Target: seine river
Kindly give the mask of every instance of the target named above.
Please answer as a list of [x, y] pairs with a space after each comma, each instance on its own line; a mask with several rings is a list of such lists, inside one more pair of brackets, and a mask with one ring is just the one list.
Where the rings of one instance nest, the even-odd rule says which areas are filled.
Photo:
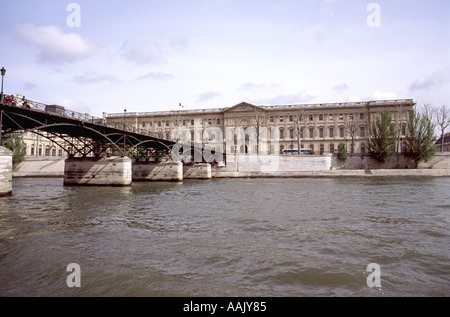
[[[240, 296], [292, 297], [298, 296], [450, 296], [450, 178], [276, 178], [272, 179], [217, 179], [176, 183], [135, 183], [130, 187], [64, 187], [61, 179], [13, 179], [13, 197], [0, 198], [0, 296]], [[78, 263], [80, 287], [69, 287], [67, 265]], [[366, 271], [368, 264], [377, 263], [379, 270]], [[381, 286], [369, 285], [368, 280], [380, 282]]]

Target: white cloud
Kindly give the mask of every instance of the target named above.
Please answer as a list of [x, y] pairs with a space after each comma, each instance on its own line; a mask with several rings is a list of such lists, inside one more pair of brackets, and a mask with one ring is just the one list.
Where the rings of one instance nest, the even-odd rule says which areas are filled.
[[446, 84], [450, 83], [450, 68], [449, 66], [440, 70], [429, 75], [416, 80], [409, 86], [410, 91], [427, 90], [435, 88], [440, 88]]
[[368, 98], [372, 100], [389, 100], [398, 99], [398, 95], [397, 94], [393, 92], [375, 91], [370, 94], [369, 94]]
[[91, 40], [85, 39], [80, 35], [76, 33], [65, 33], [59, 28], [53, 25], [38, 27], [31, 24], [21, 24], [15, 26], [14, 33], [22, 40], [38, 49], [38, 60], [45, 63], [56, 64], [69, 63], [92, 56], [98, 51], [98, 46]]
[[203, 102], [208, 101], [216, 97], [220, 96], [220, 93], [215, 91], [208, 91], [198, 96], [197, 101], [198, 102]]
[[333, 90], [340, 92], [346, 90], [350, 89], [350, 88], [346, 83], [342, 83], [342, 84], [335, 85], [333, 88]]
[[140, 64], [149, 64], [154, 63], [158, 64], [166, 62], [167, 56], [170, 52], [184, 48], [186, 44], [184, 39], [160, 34], [152, 33], [154, 34], [134, 34], [127, 38], [120, 49], [121, 55], [130, 61]]
[[250, 102], [256, 104], [275, 105], [281, 105], [298, 104], [311, 102], [316, 96], [310, 94], [304, 90], [294, 94], [289, 94], [279, 95], [265, 99], [263, 99], [256, 101], [255, 101]]
[[150, 79], [163, 81], [164, 80], [169, 80], [173, 79], [174, 76], [172, 74], [155, 72], [150, 72], [146, 74], [138, 77], [137, 80], [145, 80]]
[[73, 79], [76, 83], [84, 85], [90, 84], [94, 84], [102, 82], [113, 83], [117, 82], [120, 80], [118, 78], [112, 75], [103, 74], [103, 75], [96, 73], [86, 73], [88, 74], [74, 76]]
[[276, 84], [265, 85], [267, 84], [257, 84], [249, 82], [246, 82], [240, 86], [240, 89], [245, 91], [252, 90], [264, 89], [280, 87]]

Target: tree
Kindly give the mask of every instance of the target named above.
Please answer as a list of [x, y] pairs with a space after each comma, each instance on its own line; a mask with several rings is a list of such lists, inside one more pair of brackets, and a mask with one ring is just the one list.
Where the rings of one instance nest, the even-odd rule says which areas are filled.
[[445, 131], [449, 126], [450, 124], [450, 115], [449, 108], [447, 108], [444, 104], [442, 107], [435, 109], [435, 120], [441, 132], [441, 143], [440, 148], [441, 146], [441, 152], [443, 152]]
[[422, 114], [413, 109], [410, 113], [408, 127], [408, 135], [406, 139], [407, 149], [407, 155], [413, 158], [417, 169], [417, 165], [421, 162], [426, 162], [433, 158], [436, 152], [436, 148], [435, 143], [437, 138], [434, 134], [435, 125], [426, 113]]
[[294, 134], [297, 140], [297, 145], [298, 153], [301, 154], [301, 142], [303, 131], [307, 124], [307, 120], [304, 109], [300, 109], [294, 116], [293, 114], [294, 130]]
[[347, 149], [345, 144], [343, 143], [339, 143], [338, 148], [337, 156], [340, 161], [346, 161], [347, 157]]
[[356, 115], [352, 117], [349, 116], [349, 118], [345, 120], [345, 127], [346, 133], [350, 136], [351, 140], [351, 153], [354, 153], [355, 151], [355, 139], [358, 128], [359, 127], [355, 117]]
[[264, 110], [261, 110], [256, 107], [255, 108], [254, 116], [252, 119], [253, 126], [255, 127], [256, 143], [256, 154], [260, 154], [261, 149], [260, 148], [261, 135], [267, 131], [264, 129], [267, 125], [267, 123], [266, 114]]
[[19, 163], [25, 160], [26, 151], [26, 147], [24, 143], [22, 138], [16, 138], [9, 141], [4, 146], [13, 152], [12, 160], [14, 165]]
[[371, 130], [371, 135], [369, 141], [369, 150], [372, 156], [380, 162], [386, 162], [390, 160], [392, 156], [395, 149], [396, 135], [396, 131], [394, 123], [392, 121], [392, 114], [388, 111], [384, 111], [378, 119], [372, 123]]

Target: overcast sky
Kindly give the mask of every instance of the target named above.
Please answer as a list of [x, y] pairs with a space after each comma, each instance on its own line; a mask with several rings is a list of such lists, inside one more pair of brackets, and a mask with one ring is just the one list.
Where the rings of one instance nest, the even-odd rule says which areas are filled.
[[357, 0], [160, 0], [143, 1], [93, 0], [76, 2], [57, 0], [0, 0], [0, 40], [0, 64], [6, 68], [4, 91], [10, 94], [23, 94], [29, 99], [49, 104], [60, 104], [70, 109], [101, 116], [102, 112], [134, 112], [178, 110], [180, 102], [187, 109], [230, 107], [243, 101], [260, 105], [336, 102], [412, 98], [419, 103], [450, 104], [450, 0], [415, 1], [411, 0], [361, 1]]

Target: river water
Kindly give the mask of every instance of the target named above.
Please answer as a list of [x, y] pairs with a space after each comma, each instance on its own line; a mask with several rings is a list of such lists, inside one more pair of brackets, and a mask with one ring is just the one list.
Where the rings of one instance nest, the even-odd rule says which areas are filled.
[[[274, 178], [270, 179], [232, 179], [186, 180], [182, 183], [135, 183], [130, 187], [64, 187], [61, 179], [13, 179], [13, 197], [0, 198], [0, 296], [277, 296], [450, 296], [450, 178]], [[66, 271], [71, 262], [79, 265], [81, 287], [68, 287], [67, 278], [72, 271]], [[371, 262], [380, 265], [375, 274], [365, 270]], [[368, 279], [382, 283], [379, 287], [366, 283]]]

